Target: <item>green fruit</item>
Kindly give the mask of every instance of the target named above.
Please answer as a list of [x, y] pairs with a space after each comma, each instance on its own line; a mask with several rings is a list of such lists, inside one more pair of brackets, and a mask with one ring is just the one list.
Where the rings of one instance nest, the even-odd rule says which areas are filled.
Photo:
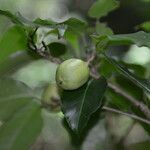
[[61, 92], [56, 83], [52, 83], [54, 84], [49, 84], [46, 88], [43, 93], [41, 102], [43, 106], [49, 110], [54, 112], [55, 110], [55, 112], [60, 111], [60, 94]]
[[56, 81], [58, 85], [59, 86], [63, 89], [68, 90], [72, 90], [76, 89], [80, 87], [85, 83], [86, 83], [89, 77], [89, 68], [87, 63], [79, 59], [70, 59], [68, 60], [67, 60], [63, 62], [57, 67], [56, 76]]

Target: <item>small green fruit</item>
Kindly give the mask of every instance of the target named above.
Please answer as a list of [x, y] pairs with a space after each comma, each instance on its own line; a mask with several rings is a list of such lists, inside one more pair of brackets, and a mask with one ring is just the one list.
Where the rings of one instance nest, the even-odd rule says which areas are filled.
[[54, 84], [49, 84], [45, 89], [43, 93], [41, 102], [44, 107], [51, 111], [55, 112], [60, 111], [60, 95], [61, 91], [58, 87], [56, 83], [52, 83]]
[[72, 90], [76, 89], [80, 87], [85, 83], [86, 83], [89, 77], [89, 68], [87, 63], [79, 59], [70, 59], [68, 60], [67, 60], [61, 63], [58, 67], [56, 73], [56, 81], [58, 85], [59, 86], [63, 89], [68, 90]]

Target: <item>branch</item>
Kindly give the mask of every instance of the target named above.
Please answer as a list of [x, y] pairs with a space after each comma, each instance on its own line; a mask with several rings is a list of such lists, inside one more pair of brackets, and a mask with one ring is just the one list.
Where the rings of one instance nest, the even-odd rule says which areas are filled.
[[[148, 107], [144, 103], [139, 100], [136, 99], [130, 95], [122, 89], [119, 87], [111, 83], [108, 83], [108, 87], [118, 94], [124, 97], [129, 101], [145, 115], [148, 120], [150, 120], [150, 111]], [[100, 76], [97, 71], [97, 68], [94, 66], [92, 66], [90, 74], [93, 78], [98, 79]]]
[[87, 64], [90, 65], [90, 64], [96, 57], [96, 55], [94, 51], [92, 54], [91, 53], [89, 57], [88, 55], [86, 56], [90, 58], [87, 58]]
[[107, 111], [119, 114], [127, 116], [136, 120], [147, 124], [150, 125], [150, 121], [142, 118], [133, 114], [131, 114], [124, 112], [121, 111], [116, 109], [107, 107], [108, 106], [103, 106], [102, 109]]
[[28, 44], [27, 42], [29, 50], [32, 50], [37, 53], [37, 54], [45, 59], [46, 59], [57, 64], [59, 64], [63, 61], [61, 59], [53, 57], [52, 55], [51, 57], [50, 51], [48, 47], [43, 40], [41, 43], [42, 46], [41, 47], [37, 47], [36, 43], [34, 41], [34, 36], [35, 36], [38, 29], [39, 28], [35, 28], [35, 30], [33, 32], [29, 33], [28, 38]]
[[136, 107], [140, 109], [141, 113], [142, 111], [144, 115], [150, 120], [150, 111], [148, 107], [146, 106], [148, 105], [146, 105], [139, 100], [136, 99], [130, 95], [126, 92], [124, 91], [119, 87], [118, 87], [115, 85], [111, 83], [108, 83], [108, 87], [110, 88], [120, 95], [124, 97], [129, 101]]

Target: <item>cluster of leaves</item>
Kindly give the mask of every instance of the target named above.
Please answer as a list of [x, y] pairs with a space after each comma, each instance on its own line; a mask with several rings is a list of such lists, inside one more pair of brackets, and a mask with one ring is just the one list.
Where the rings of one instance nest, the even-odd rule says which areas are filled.
[[[72, 57], [85, 58], [90, 53], [95, 53], [101, 57], [101, 63], [97, 62], [95, 63], [100, 64], [100, 72], [101, 77], [98, 79], [91, 79], [83, 86], [77, 90], [69, 91], [64, 90], [61, 99], [61, 105], [64, 116], [70, 127], [74, 131], [78, 134], [82, 133], [83, 129], [87, 126], [88, 122], [94, 112], [95, 113], [98, 109], [101, 111], [106, 99], [106, 104], [109, 106], [113, 106], [125, 110], [129, 110], [130, 104], [124, 102], [124, 98], [117, 94], [109, 88], [107, 89], [108, 84], [105, 78], [109, 76], [113, 77], [115, 83], [121, 86], [123, 85], [123, 81], [119, 81], [119, 77], [113, 76], [112, 73], [117, 71], [126, 77], [128, 85], [132, 82], [131, 92], [134, 89], [138, 89], [141, 95], [146, 92], [150, 94], [150, 80], [137, 76], [127, 69], [122, 62], [118, 62], [107, 55], [106, 50], [109, 46], [120, 45], [128, 45], [135, 44], [138, 46], [145, 46], [150, 48], [150, 33], [140, 31], [135, 33], [118, 35], [114, 35], [112, 30], [104, 24], [97, 21], [96, 26], [92, 30], [93, 35], [89, 35], [91, 32], [86, 22], [80, 20], [75, 18], [70, 18], [62, 22], [57, 22], [50, 20], [43, 20], [38, 18], [33, 21], [28, 20], [18, 13], [15, 15], [8, 11], [0, 10], [0, 14], [9, 18], [15, 25], [10, 28], [4, 35], [0, 41], [0, 89], [0, 124], [0, 144], [2, 149], [28, 149], [41, 132], [43, 125], [41, 114], [42, 109], [41, 102], [42, 96], [38, 93], [42, 93], [45, 85], [49, 83], [49, 80], [44, 81], [41, 87], [36, 88], [13, 79], [8, 78], [12, 74], [13, 74], [20, 68], [33, 60], [43, 57], [49, 60], [57, 60], [57, 57], [64, 59]], [[114, 0], [97, 0], [92, 6], [89, 11], [89, 16], [98, 20], [102, 17], [107, 15], [111, 11], [119, 7], [119, 3]], [[149, 23], [145, 23], [138, 26], [146, 31], [150, 31]], [[145, 118], [144, 114], [139, 113], [139, 109], [133, 108], [132, 112]], [[57, 65], [52, 64], [50, 65], [55, 65], [50, 67], [50, 72], [55, 72]], [[129, 69], [136, 71], [140, 68], [133, 66], [129, 66]], [[142, 124], [146, 130], [150, 133], [149, 127], [145, 124]], [[130, 93], [129, 89], [129, 93], [135, 97], [140, 97], [135, 93]], [[54, 80], [55, 73], [51, 74], [53, 82]], [[82, 39], [85, 35], [88, 38]], [[107, 67], [112, 69], [107, 69]]]

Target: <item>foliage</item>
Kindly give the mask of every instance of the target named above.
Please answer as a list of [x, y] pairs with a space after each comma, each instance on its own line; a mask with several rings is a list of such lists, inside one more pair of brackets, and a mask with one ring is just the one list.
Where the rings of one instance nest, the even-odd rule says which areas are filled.
[[117, 8], [119, 5], [119, 3], [115, 0], [109, 0], [107, 1], [103, 0], [99, 0], [95, 2], [92, 6], [89, 11], [89, 16], [92, 17], [99, 18], [103, 16], [108, 15], [106, 14], [113, 10]]
[[[91, 7], [88, 13], [89, 17], [96, 18], [96, 22], [92, 28], [88, 22], [75, 18], [69, 18], [64, 21], [59, 22], [48, 19], [37, 18], [32, 21], [27, 19], [19, 13], [15, 15], [8, 11], [0, 10], [0, 15], [6, 16], [14, 23], [3, 36], [0, 40], [0, 127], [0, 149], [9, 149], [16, 150], [20, 149], [27, 150], [34, 144], [38, 136], [44, 133], [46, 125], [42, 122], [50, 122], [45, 120], [46, 116], [42, 114], [50, 113], [52, 119], [53, 111], [42, 105], [43, 92], [48, 85], [55, 83], [55, 76], [57, 65], [64, 60], [75, 57], [82, 59], [88, 63], [91, 73], [90, 79], [82, 86], [75, 90], [60, 90], [56, 95], [60, 94], [61, 100], [59, 103], [54, 97], [51, 97], [51, 107], [56, 107], [61, 106], [62, 113], [56, 115], [59, 119], [64, 117], [67, 122], [67, 130], [71, 135], [73, 142], [75, 137], [81, 139], [81, 145], [88, 133], [92, 134], [90, 129], [98, 122], [103, 127], [106, 120], [107, 111], [111, 110], [116, 113], [116, 109], [120, 110], [121, 114], [126, 114], [132, 118], [136, 119], [149, 134], [150, 132], [150, 104], [149, 100], [150, 86], [149, 74], [142, 68], [133, 64], [128, 64], [118, 59], [114, 59], [109, 52], [112, 49], [118, 48], [118, 46], [124, 46], [137, 45], [139, 48], [144, 46], [150, 48], [150, 43], [149, 22], [146, 22], [136, 27], [145, 30], [133, 33], [125, 34], [114, 34], [112, 29], [108, 27], [106, 23], [101, 22], [98, 20], [119, 7], [119, 2], [115, 0], [97, 0]], [[95, 119], [96, 121], [91, 121], [97, 113], [100, 117]], [[106, 138], [106, 130], [105, 135], [102, 139]]]

